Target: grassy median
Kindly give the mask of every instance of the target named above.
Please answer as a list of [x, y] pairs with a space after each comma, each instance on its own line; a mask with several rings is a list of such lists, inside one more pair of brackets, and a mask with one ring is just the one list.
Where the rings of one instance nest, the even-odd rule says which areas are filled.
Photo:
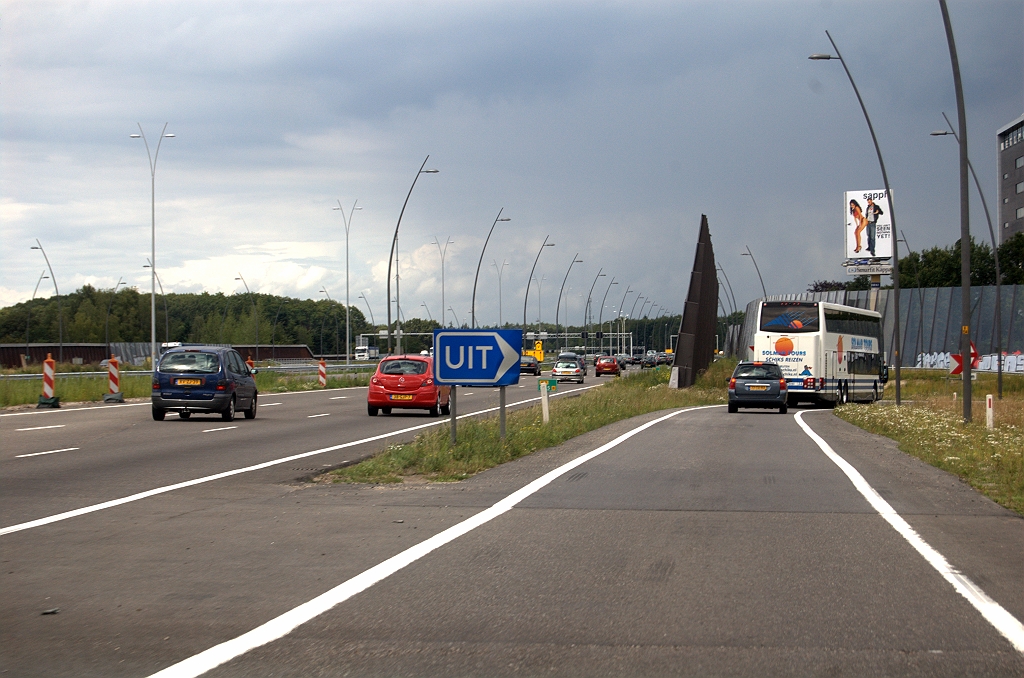
[[[983, 399], [972, 399], [973, 422], [963, 424], [962, 403], [959, 399], [960, 381], [950, 379], [941, 371], [904, 371], [900, 395], [906, 404], [897, 408], [894, 404], [849, 405], [836, 408], [836, 415], [868, 431], [894, 439], [902, 451], [957, 476], [999, 504], [1024, 515], [1024, 378], [1017, 375], [1004, 375], [1004, 399], [994, 401], [995, 428], [986, 429], [984, 394], [996, 392], [994, 375], [981, 374], [972, 387], [973, 394]], [[886, 389], [885, 398], [892, 398], [894, 389], [891, 383]]]
[[496, 416], [461, 419], [458, 425], [458, 445], [451, 447], [449, 427], [441, 426], [425, 431], [409, 443], [390, 446], [373, 457], [358, 464], [330, 472], [327, 477], [335, 482], [396, 483], [408, 476], [420, 476], [433, 481], [456, 481], [541, 449], [555, 446], [572, 438], [620, 420], [655, 411], [688, 406], [726, 403], [726, 383], [736, 362], [731, 360], [723, 360], [713, 364], [691, 389], [670, 389], [666, 386], [670, 373], [667, 368], [633, 373], [625, 377], [609, 379], [602, 387], [582, 392], [577, 396], [558, 396], [551, 401], [551, 422], [543, 425], [540, 405], [509, 409], [507, 416], [507, 437], [501, 441]]
[[[106, 374], [93, 376], [58, 377], [55, 381], [55, 395], [59, 397], [62, 403], [85, 402], [99, 402], [108, 391], [108, 381]], [[257, 387], [260, 394], [293, 391], [310, 391], [320, 389], [316, 373], [298, 374], [283, 374], [262, 370], [256, 374]], [[31, 404], [36, 404], [41, 393], [42, 379], [20, 379], [0, 378], [0, 407]], [[135, 374], [129, 371], [122, 371], [120, 375], [121, 391], [126, 398], [149, 397], [151, 393], [151, 378], [149, 373]], [[370, 371], [351, 374], [329, 374], [326, 388], [337, 388], [368, 385]]]

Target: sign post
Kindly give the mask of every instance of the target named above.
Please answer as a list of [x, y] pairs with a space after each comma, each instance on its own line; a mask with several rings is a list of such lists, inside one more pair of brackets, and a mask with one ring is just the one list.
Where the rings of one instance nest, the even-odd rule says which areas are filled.
[[505, 386], [515, 384], [519, 381], [520, 348], [523, 342], [522, 330], [435, 329], [433, 335], [434, 343], [434, 379], [437, 384], [451, 386], [451, 441], [453, 446], [457, 441], [456, 422], [456, 390], [458, 386], [500, 386], [500, 428], [503, 439], [505, 434]]

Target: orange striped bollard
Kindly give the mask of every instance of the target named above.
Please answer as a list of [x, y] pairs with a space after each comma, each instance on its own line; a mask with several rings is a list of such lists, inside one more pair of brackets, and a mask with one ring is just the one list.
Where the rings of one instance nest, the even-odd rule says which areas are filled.
[[52, 354], [48, 353], [46, 358], [43, 362], [43, 379], [42, 394], [39, 398], [37, 408], [59, 408], [59, 398], [54, 396], [55, 380], [55, 362], [52, 358]]
[[322, 358], [319, 362], [318, 376], [320, 387], [326, 387], [327, 380], [326, 373], [326, 363]]
[[119, 382], [119, 362], [114, 354], [111, 354], [108, 364], [108, 393], [104, 395], [103, 402], [124, 402], [124, 398], [121, 392]]

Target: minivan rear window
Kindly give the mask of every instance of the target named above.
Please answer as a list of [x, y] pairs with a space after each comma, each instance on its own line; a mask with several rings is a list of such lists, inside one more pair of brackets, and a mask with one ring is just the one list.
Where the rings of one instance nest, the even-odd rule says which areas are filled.
[[217, 373], [220, 368], [218, 355], [213, 353], [198, 352], [167, 353], [160, 362], [159, 370], [165, 372], [211, 374]]
[[738, 365], [733, 376], [737, 378], [744, 378], [767, 379], [782, 378], [781, 368], [776, 364], [763, 364], [759, 365]]
[[380, 370], [381, 374], [390, 375], [419, 375], [427, 373], [427, 362], [418, 360], [395, 359], [397, 360], [387, 360], [381, 363]]

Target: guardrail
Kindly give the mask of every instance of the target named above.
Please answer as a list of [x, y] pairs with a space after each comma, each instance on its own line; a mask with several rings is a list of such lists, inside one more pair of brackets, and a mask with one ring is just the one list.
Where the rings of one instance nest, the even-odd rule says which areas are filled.
[[[284, 374], [316, 373], [319, 367], [317, 363], [300, 365], [282, 365], [258, 367], [259, 370]], [[376, 369], [377, 362], [346, 365], [334, 365], [328, 364], [326, 368], [328, 372], [345, 372], [372, 371]], [[55, 377], [59, 379], [68, 378], [81, 378], [88, 377], [95, 378], [106, 377], [109, 373], [105, 371], [85, 371], [56, 373]], [[20, 374], [0, 374], [0, 379], [19, 380], [42, 380], [42, 373], [24, 373]], [[122, 378], [137, 376], [152, 376], [152, 370], [122, 370], [120, 374]]]

